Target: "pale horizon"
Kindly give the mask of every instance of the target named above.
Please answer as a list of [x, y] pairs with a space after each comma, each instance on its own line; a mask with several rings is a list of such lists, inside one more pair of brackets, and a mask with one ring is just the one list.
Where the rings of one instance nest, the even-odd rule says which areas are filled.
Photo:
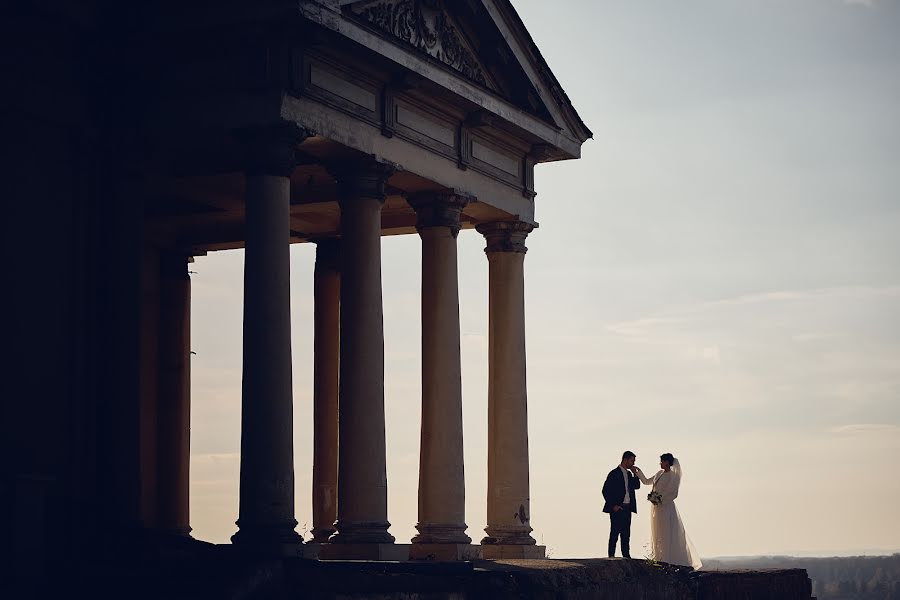
[[[627, 448], [647, 474], [655, 472], [659, 454], [671, 451], [685, 466], [684, 482], [676, 503], [701, 557], [795, 554], [821, 555], [900, 551], [899, 479], [893, 475], [900, 448], [900, 104], [900, 4], [897, 0], [804, 0], [568, 1], [514, 0], [514, 6], [593, 136], [579, 160], [537, 166], [535, 176], [537, 229], [528, 237], [525, 263], [532, 533], [553, 558], [605, 556], [609, 519], [602, 511], [602, 481]], [[223, 543], [237, 530], [241, 399], [242, 251], [228, 251], [197, 258], [192, 268], [191, 526], [198, 539]], [[415, 535], [420, 411], [420, 243], [417, 235], [382, 238], [385, 351], [385, 394], [390, 532], [403, 544]], [[487, 264], [482, 236], [467, 229], [459, 234], [461, 340], [468, 533], [475, 544], [484, 536], [486, 497], [487, 333]], [[291, 248], [292, 334], [297, 531], [311, 530], [312, 424], [312, 288], [315, 245], [302, 243]], [[649, 533], [649, 505], [641, 492], [632, 530], [632, 556], [643, 557]]]

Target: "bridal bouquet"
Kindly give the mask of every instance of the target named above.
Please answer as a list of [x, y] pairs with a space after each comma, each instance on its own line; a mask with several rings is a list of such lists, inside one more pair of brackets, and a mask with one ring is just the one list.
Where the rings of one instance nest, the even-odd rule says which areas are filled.
[[662, 495], [655, 491], [651, 491], [648, 495], [647, 498], [651, 503], [655, 505], [659, 505], [662, 501]]

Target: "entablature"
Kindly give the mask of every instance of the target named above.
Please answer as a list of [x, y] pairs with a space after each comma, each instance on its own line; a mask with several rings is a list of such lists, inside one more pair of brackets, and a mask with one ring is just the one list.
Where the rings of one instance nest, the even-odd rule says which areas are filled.
[[[429, 82], [382, 70], [332, 47], [306, 50], [302, 56], [294, 98], [313, 100], [337, 112], [331, 116], [333, 121], [345, 121], [347, 117], [375, 128], [372, 134], [390, 138], [397, 137], [417, 146], [422, 150], [451, 161], [446, 168], [476, 171], [520, 192], [527, 199], [535, 197], [532, 172], [535, 161], [532, 150], [541, 146], [537, 137], [504, 125], [500, 119], [479, 107], [452, 97]], [[370, 151], [373, 142], [360, 140], [360, 136], [343, 136], [343, 143], [362, 151]], [[323, 127], [322, 120], [307, 123], [312, 113], [294, 110], [290, 114], [305, 126]], [[404, 166], [408, 161], [404, 154], [383, 157]], [[353, 121], [333, 123], [335, 129], [354, 129]], [[290, 97], [285, 102], [296, 106]]]
[[[192, 247], [213, 249], [242, 243], [242, 217], [238, 131], [283, 121], [297, 124], [311, 135], [298, 149], [306, 161], [292, 177], [292, 237], [296, 242], [337, 233], [335, 196], [327, 176], [316, 170], [330, 162], [367, 156], [397, 167], [386, 208], [383, 234], [414, 232], [414, 214], [403, 198], [421, 190], [450, 190], [472, 198], [463, 215], [463, 228], [491, 220], [513, 219], [534, 223], [534, 164], [576, 157], [588, 132], [569, 106], [554, 105], [562, 90], [549, 89], [534, 56], [536, 49], [504, 47], [491, 54], [484, 49], [501, 38], [514, 45], [524, 43], [513, 22], [504, 31], [494, 23], [503, 9], [501, 0], [461, 0], [450, 16], [443, 0], [364, 1], [306, 0], [295, 6], [291, 17], [284, 2], [272, 2], [278, 11], [251, 21], [223, 17], [201, 31], [186, 25], [145, 37], [139, 44], [147, 73], [146, 122], [151, 147], [168, 177], [185, 182], [161, 191], [154, 220]], [[229, 200], [224, 203], [188, 183], [195, 177], [210, 177], [227, 184]], [[399, 22], [423, 27], [415, 36], [396, 35]], [[392, 19], [399, 15], [407, 21], [378, 22], [377, 9]], [[428, 9], [425, 22], [416, 22], [416, 7]]]

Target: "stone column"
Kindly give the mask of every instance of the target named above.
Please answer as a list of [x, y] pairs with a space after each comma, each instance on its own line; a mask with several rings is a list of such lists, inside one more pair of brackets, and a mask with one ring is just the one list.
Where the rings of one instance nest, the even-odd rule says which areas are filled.
[[341, 284], [339, 242], [333, 239], [317, 241], [316, 259], [314, 277], [314, 400], [313, 513], [313, 541], [319, 543], [327, 542], [329, 537], [335, 532], [334, 525], [337, 514], [339, 360], [340, 352], [340, 288]]
[[157, 527], [163, 532], [187, 537], [191, 530], [189, 523], [190, 402], [190, 315], [191, 283], [188, 271], [188, 255], [176, 252], [164, 252], [160, 259], [159, 377], [158, 402], [158, 499]]
[[[380, 231], [385, 182], [393, 171], [388, 166], [373, 161], [341, 165], [332, 171], [337, 180], [341, 218], [340, 356], [338, 495], [336, 529], [321, 557], [373, 559], [390, 558], [382, 552], [383, 546], [393, 544], [395, 538], [388, 533], [384, 393], [384, 352]], [[340, 550], [334, 547], [342, 544], [348, 546]]]
[[527, 249], [523, 243], [534, 225], [521, 222], [496, 222], [478, 225], [476, 229], [486, 237], [486, 252], [489, 263], [489, 380], [488, 403], [488, 485], [486, 537], [482, 540], [484, 558], [526, 558], [543, 556], [543, 547], [535, 547], [535, 540], [531, 537], [530, 512], [524, 298], [524, 259]]
[[243, 139], [246, 149], [246, 201], [244, 291], [242, 415], [239, 530], [232, 538], [233, 544], [265, 554], [295, 554], [302, 538], [295, 532], [292, 412], [289, 278], [290, 274], [289, 238], [290, 234], [290, 175], [293, 169], [296, 146], [304, 139], [301, 130], [287, 124], [244, 133]]
[[422, 402], [417, 535], [412, 539], [411, 558], [451, 560], [477, 557], [477, 548], [469, 545], [471, 539], [465, 532], [465, 487], [464, 472], [458, 276], [456, 239], [460, 228], [460, 214], [468, 200], [464, 197], [443, 192], [413, 196], [409, 201], [417, 213], [417, 229], [422, 240], [422, 286], [421, 307], [422, 329]]

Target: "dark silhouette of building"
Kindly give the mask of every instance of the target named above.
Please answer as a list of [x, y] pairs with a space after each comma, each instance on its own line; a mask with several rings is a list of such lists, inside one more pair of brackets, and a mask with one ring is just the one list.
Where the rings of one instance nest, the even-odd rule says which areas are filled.
[[[300, 554], [294, 511], [290, 380], [288, 244], [317, 242], [317, 359], [316, 421], [306, 434], [316, 437], [315, 535], [339, 557], [380, 558], [397, 557], [386, 519], [379, 235], [421, 234], [423, 246], [423, 375], [424, 379], [419, 535], [406, 553], [447, 551], [447, 558], [543, 555], [530, 535], [522, 286], [524, 239], [535, 226], [533, 173], [536, 163], [576, 158], [589, 134], [508, 0], [405, 0], [373, 1], [303, 0], [134, 2], [36, 0], [13, 3], [3, 8], [4, 265], [8, 331], [12, 331], [3, 402], [4, 466], [0, 480], [1, 540], [17, 573], [39, 574], [189, 543], [190, 299], [189, 261], [194, 256], [226, 248], [245, 248], [244, 365], [240, 507], [234, 545], [266, 555]], [[485, 236], [491, 276], [491, 438], [487, 536], [480, 546], [470, 544], [463, 519], [462, 460], [455, 238], [459, 231], [476, 229]]]

